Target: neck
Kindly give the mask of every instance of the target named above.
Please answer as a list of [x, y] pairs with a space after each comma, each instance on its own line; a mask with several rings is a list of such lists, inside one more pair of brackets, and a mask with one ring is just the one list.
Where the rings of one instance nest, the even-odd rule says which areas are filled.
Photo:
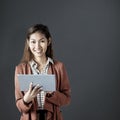
[[47, 58], [46, 56], [42, 57], [35, 58], [35, 60], [40, 66], [46, 64]]

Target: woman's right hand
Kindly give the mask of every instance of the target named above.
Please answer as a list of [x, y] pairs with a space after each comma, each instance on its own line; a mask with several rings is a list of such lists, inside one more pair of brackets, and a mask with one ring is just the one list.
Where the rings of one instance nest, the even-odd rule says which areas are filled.
[[30, 83], [29, 88], [29, 89], [26, 93], [23, 98], [24, 102], [29, 103], [36, 97], [39, 92], [40, 94], [41, 89], [42, 91], [42, 85], [41, 87], [38, 83], [37, 85], [33, 87], [33, 83]]

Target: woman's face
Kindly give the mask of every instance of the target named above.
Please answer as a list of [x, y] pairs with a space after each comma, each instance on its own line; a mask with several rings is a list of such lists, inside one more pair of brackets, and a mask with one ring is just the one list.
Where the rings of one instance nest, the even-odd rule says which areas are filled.
[[45, 57], [46, 55], [46, 53], [48, 45], [48, 41], [44, 34], [40, 33], [41, 32], [38, 32], [31, 34], [29, 39], [28, 42], [28, 43], [30, 50], [36, 59], [39, 57]]

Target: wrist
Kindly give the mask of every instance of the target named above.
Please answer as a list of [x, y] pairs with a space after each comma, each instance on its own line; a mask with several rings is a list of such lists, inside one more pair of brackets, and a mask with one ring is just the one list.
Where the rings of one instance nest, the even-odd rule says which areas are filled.
[[25, 101], [23, 97], [23, 102], [27, 107], [31, 102], [32, 104], [32, 101], [28, 102]]

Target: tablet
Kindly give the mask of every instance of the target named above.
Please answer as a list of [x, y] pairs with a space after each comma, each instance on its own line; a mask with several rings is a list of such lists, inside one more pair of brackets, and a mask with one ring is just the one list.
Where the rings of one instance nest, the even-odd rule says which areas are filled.
[[29, 89], [29, 85], [32, 81], [33, 85], [35, 85], [39, 84], [40, 86], [44, 86], [42, 87], [44, 91], [48, 91], [52, 92], [56, 90], [56, 88], [55, 75], [53, 74], [36, 74], [38, 75], [30, 74], [18, 74], [18, 79], [20, 87], [21, 92], [22, 91], [27, 91]]

